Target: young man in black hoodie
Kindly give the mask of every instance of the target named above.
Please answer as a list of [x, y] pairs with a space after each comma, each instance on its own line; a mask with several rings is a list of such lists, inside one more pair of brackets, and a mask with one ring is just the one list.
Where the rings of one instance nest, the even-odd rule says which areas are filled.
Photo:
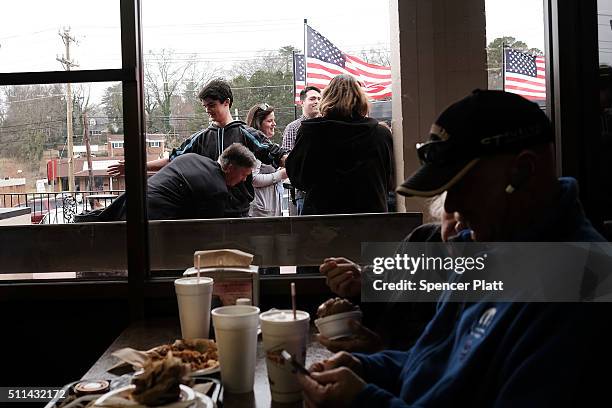
[[[209, 158], [216, 161], [226, 147], [234, 143], [239, 143], [244, 145], [252, 151], [259, 160], [266, 164], [271, 164], [277, 167], [284, 164], [286, 153], [279, 145], [268, 142], [262, 133], [252, 128], [247, 126], [245, 122], [233, 119], [230, 111], [233, 101], [233, 96], [231, 88], [227, 82], [221, 79], [213, 79], [200, 92], [198, 96], [212, 123], [208, 127], [193, 134], [178, 147], [173, 150], [168, 159], [160, 159], [148, 162], [147, 171], [158, 171], [176, 158], [186, 153], [195, 153]], [[247, 180], [238, 184], [230, 189], [229, 201], [226, 207], [225, 217], [244, 217], [248, 216], [249, 207], [254, 195], [251, 175]], [[123, 162], [118, 165], [109, 167], [109, 174], [114, 176], [123, 174]]]

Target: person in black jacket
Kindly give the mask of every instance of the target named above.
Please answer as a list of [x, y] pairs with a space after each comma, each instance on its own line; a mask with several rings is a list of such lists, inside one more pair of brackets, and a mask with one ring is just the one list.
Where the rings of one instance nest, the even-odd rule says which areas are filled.
[[295, 146], [287, 160], [287, 172], [293, 186], [306, 192], [303, 214], [374, 213], [387, 212], [387, 194], [393, 175], [392, 139], [390, 131], [379, 124], [377, 120], [367, 117], [369, 110], [368, 100], [359, 83], [350, 75], [339, 75], [332, 80], [324, 91], [320, 106], [322, 117], [304, 120], [299, 129]]
[[[238, 143], [234, 143], [224, 150], [217, 161], [192, 153], [181, 155], [164, 167], [149, 179], [147, 185], [147, 211], [149, 219], [154, 220], [216, 218], [224, 217], [229, 194], [228, 189], [244, 181], [251, 173], [256, 161], [253, 153], [244, 146]], [[126, 193], [120, 196], [97, 217], [96, 221], [111, 221], [126, 220]]]
[[[212, 123], [209, 127], [193, 134], [178, 147], [173, 150], [168, 159], [160, 159], [148, 162], [147, 171], [158, 171], [170, 162], [185, 153], [196, 153], [216, 161], [226, 147], [234, 143], [241, 143], [254, 153], [257, 159], [266, 164], [274, 164], [276, 168], [284, 163], [286, 152], [279, 145], [272, 143], [259, 131], [247, 126], [245, 122], [233, 119], [230, 111], [233, 101], [233, 96], [230, 85], [225, 81], [218, 78], [209, 82], [201, 91], [198, 96]], [[230, 190], [229, 201], [226, 207], [226, 217], [246, 217], [255, 194], [250, 176], [246, 181], [238, 184]], [[109, 174], [115, 176], [123, 174], [124, 170], [123, 163], [121, 162], [117, 165], [109, 167]]]

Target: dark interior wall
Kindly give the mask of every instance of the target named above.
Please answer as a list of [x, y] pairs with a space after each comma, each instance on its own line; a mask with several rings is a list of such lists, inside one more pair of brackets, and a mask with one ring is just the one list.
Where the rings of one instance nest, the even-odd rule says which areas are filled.
[[51, 300], [4, 301], [0, 303], [0, 321], [2, 325], [2, 334], [0, 338], [0, 349], [3, 350], [2, 367], [0, 371], [0, 384], [7, 386], [60, 386], [80, 378], [126, 326], [128, 317], [127, 311], [128, 305], [125, 300], [111, 299], [81, 299], [63, 300], [59, 298]]

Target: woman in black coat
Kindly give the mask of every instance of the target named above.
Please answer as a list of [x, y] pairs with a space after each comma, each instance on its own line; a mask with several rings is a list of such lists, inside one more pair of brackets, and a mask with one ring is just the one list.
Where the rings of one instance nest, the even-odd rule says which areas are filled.
[[286, 161], [287, 173], [293, 186], [306, 192], [303, 215], [315, 214], [379, 213], [387, 211], [387, 193], [391, 187], [393, 178], [392, 140], [390, 131], [376, 120], [368, 117], [369, 105], [367, 98], [358, 82], [351, 75], [339, 75], [332, 80], [324, 91], [320, 106], [322, 117], [304, 120], [297, 134], [296, 144]]

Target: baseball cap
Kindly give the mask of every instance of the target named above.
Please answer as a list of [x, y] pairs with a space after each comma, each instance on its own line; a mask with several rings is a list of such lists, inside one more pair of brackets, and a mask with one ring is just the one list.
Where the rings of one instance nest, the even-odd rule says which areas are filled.
[[461, 179], [482, 157], [505, 153], [517, 152], [533, 145], [552, 142], [554, 138], [550, 121], [538, 105], [518, 95], [502, 91], [477, 89], [468, 96], [450, 106], [440, 114], [431, 128], [428, 142], [417, 145], [417, 151], [422, 166], [395, 190], [401, 195], [430, 197], [445, 191]]

